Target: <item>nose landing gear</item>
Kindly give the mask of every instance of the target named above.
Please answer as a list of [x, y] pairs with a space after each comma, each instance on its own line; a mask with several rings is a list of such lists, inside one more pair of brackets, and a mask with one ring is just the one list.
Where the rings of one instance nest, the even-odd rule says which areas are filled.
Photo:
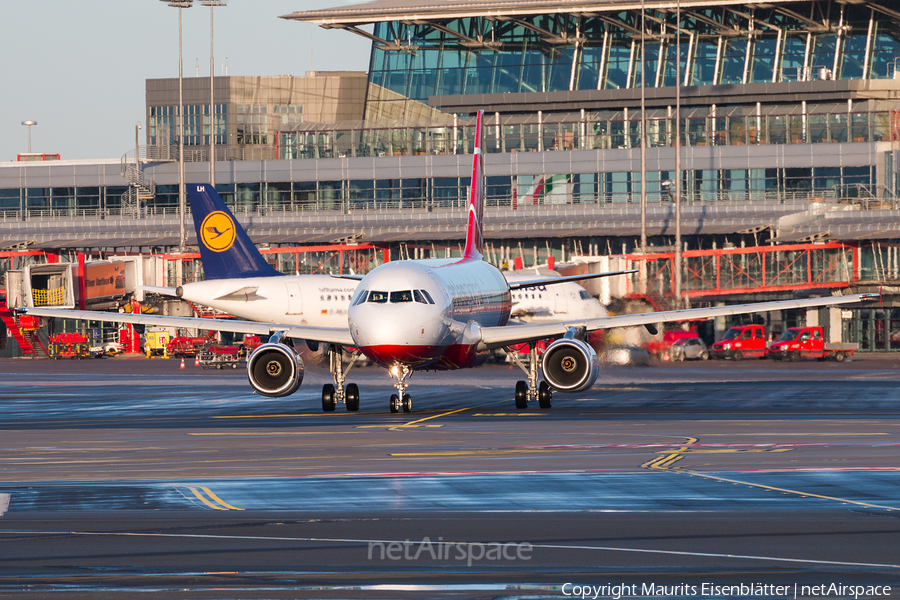
[[394, 385], [399, 393], [390, 395], [390, 411], [393, 413], [398, 413], [402, 407], [403, 412], [407, 413], [411, 412], [412, 406], [412, 400], [410, 395], [405, 393], [408, 386], [407, 379], [411, 376], [412, 371], [407, 365], [395, 364], [389, 371], [391, 377], [397, 380]]
[[361, 354], [359, 350], [353, 353], [345, 371], [343, 367], [343, 347], [335, 345], [330, 345], [327, 351], [329, 356], [329, 368], [334, 380], [334, 384], [324, 384], [322, 394], [322, 404], [324, 412], [334, 412], [336, 404], [343, 402], [348, 412], [354, 412], [359, 410], [360, 395], [358, 385], [354, 383], [347, 384], [345, 389], [345, 376], [352, 368]]
[[504, 351], [514, 364], [524, 371], [528, 377], [528, 381], [518, 381], [515, 390], [515, 405], [518, 410], [526, 409], [530, 401], [538, 401], [540, 408], [549, 409], [552, 405], [552, 390], [545, 380], [538, 383], [538, 366], [537, 343], [532, 341], [529, 345], [528, 364], [527, 368], [520, 360], [517, 351], [504, 347]]

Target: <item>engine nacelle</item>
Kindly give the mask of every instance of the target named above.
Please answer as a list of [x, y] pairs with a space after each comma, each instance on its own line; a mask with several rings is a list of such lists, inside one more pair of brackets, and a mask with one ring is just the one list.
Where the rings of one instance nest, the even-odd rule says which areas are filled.
[[265, 343], [254, 349], [247, 362], [248, 375], [251, 386], [259, 394], [271, 397], [279, 397], [293, 394], [299, 387], [304, 377], [304, 366], [301, 358], [294, 348], [280, 343]]
[[551, 387], [557, 390], [565, 392], [577, 392], [591, 387], [599, 376], [599, 360], [596, 353], [590, 345], [583, 341], [575, 339], [561, 339], [552, 343], [543, 354], [542, 369], [544, 378]]

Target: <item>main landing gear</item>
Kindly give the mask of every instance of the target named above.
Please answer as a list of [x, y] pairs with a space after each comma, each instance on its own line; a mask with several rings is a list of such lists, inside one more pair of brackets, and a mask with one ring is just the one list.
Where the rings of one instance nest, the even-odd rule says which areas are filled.
[[334, 412], [336, 404], [343, 402], [349, 412], [359, 411], [360, 394], [358, 385], [354, 383], [347, 384], [344, 388], [346, 374], [350, 371], [361, 354], [359, 350], [354, 352], [345, 371], [343, 367], [343, 347], [335, 345], [330, 345], [327, 351], [329, 359], [329, 368], [334, 380], [334, 384], [324, 384], [322, 394], [322, 404], [324, 412]]
[[520, 359], [517, 352], [508, 348], [503, 349], [510, 359], [526, 373], [529, 381], [518, 381], [515, 390], [515, 405], [517, 409], [526, 409], [530, 401], [537, 400], [541, 409], [549, 409], [552, 405], [552, 390], [546, 381], [542, 381], [538, 385], [538, 366], [537, 343], [532, 341], [529, 345], [528, 364], [527, 368]]
[[410, 395], [405, 392], [408, 386], [407, 379], [412, 375], [412, 370], [406, 365], [395, 364], [389, 371], [391, 377], [397, 380], [394, 385], [399, 393], [390, 395], [390, 409], [391, 413], [398, 413], [402, 407], [403, 412], [407, 413], [411, 412], [412, 406], [412, 400]]

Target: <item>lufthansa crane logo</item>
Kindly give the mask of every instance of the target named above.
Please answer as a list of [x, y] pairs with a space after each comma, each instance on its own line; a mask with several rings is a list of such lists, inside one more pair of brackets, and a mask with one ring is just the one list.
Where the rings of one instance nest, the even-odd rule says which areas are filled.
[[215, 211], [206, 216], [201, 225], [201, 239], [205, 246], [211, 250], [217, 252], [222, 252], [228, 250], [233, 244], [235, 240], [235, 227], [232, 218], [223, 211]]

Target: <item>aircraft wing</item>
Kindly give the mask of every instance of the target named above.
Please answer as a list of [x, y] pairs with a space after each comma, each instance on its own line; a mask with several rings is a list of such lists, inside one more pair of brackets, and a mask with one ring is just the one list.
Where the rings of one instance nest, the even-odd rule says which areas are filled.
[[566, 276], [542, 278], [537, 278], [524, 281], [517, 281], [508, 283], [510, 290], [515, 290], [543, 285], [548, 285], [605, 277], [628, 274], [637, 272], [636, 269], [618, 271]]
[[312, 327], [238, 320], [154, 315], [44, 308], [18, 308], [19, 312], [29, 315], [73, 319], [140, 324], [153, 326], [194, 328], [208, 330], [224, 331], [260, 335], [269, 335], [283, 331], [285, 337], [315, 341], [346, 346], [353, 346], [354, 342], [348, 329]]
[[880, 294], [857, 294], [851, 295], [746, 304], [716, 307], [618, 315], [577, 321], [485, 327], [481, 329], [482, 339], [477, 349], [485, 350], [547, 338], [563, 336], [569, 328], [583, 327], [588, 331], [603, 329], [707, 318], [722, 316], [790, 309], [830, 306], [877, 299]]

